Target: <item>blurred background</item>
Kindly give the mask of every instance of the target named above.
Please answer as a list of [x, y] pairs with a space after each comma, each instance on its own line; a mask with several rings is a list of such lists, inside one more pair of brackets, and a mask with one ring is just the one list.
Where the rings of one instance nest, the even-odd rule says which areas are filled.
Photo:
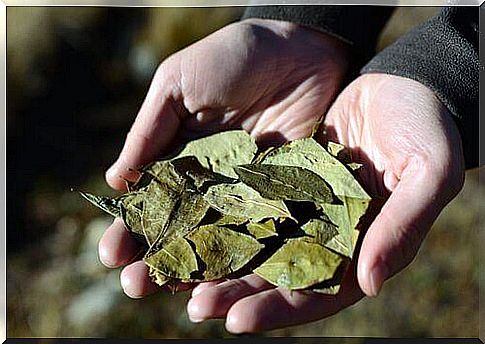
[[[179, 338], [232, 337], [225, 331], [223, 321], [210, 321], [196, 325], [189, 322], [185, 307], [190, 293], [184, 292], [173, 295], [160, 293], [141, 300], [132, 300], [124, 295], [119, 284], [119, 269], [110, 270], [101, 265], [97, 256], [97, 243], [111, 219], [70, 191], [71, 187], [114, 195], [104, 181], [104, 172], [115, 159], [146, 92], [154, 70], [165, 57], [240, 17], [243, 8], [195, 8], [7, 7], [7, 303], [7, 333], [9, 337], [118, 337]], [[260, 336], [412, 336], [478, 337], [479, 251], [478, 228], [479, 207], [485, 191], [478, 179], [478, 170], [467, 172], [466, 184], [459, 196], [442, 213], [413, 264], [387, 284], [378, 298], [364, 300], [328, 319], [305, 325], [264, 333]], [[380, 49], [414, 26], [436, 13], [437, 8], [399, 8], [384, 30], [379, 45]]]

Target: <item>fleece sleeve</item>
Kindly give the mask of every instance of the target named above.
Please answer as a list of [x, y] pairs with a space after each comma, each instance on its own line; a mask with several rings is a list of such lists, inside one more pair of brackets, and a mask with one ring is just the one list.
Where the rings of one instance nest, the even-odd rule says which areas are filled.
[[479, 161], [479, 71], [480, 67], [478, 46], [479, 36], [478, 14], [479, 9], [475, 7], [444, 7], [439, 14], [404, 35], [373, 58], [360, 72], [365, 73], [386, 73], [405, 77], [418, 81], [431, 89], [452, 114], [460, 132], [462, 139], [466, 168], [478, 167]]
[[334, 36], [342, 40], [350, 45], [353, 52], [354, 60], [353, 67], [359, 70], [375, 53], [378, 36], [389, 18], [393, 11], [393, 7], [381, 6], [341, 6], [319, 5], [309, 5], [307, 6], [256, 6], [247, 8], [242, 19], [253, 18], [269, 19], [287, 21], [299, 24]]

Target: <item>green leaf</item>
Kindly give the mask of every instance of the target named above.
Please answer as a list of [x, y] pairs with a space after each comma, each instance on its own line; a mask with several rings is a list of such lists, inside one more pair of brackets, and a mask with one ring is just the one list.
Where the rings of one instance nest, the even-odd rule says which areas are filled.
[[203, 192], [206, 185], [210, 184], [219, 183], [227, 183], [235, 181], [232, 179], [216, 173], [204, 167], [195, 156], [186, 156], [184, 157], [178, 158], [171, 160], [171, 162], [178, 174], [192, 181], [198, 191]]
[[183, 178], [185, 177], [175, 169], [174, 164], [170, 161], [165, 160], [163, 161], [156, 161], [152, 163], [147, 165], [141, 169], [142, 176], [138, 182], [134, 186], [137, 190], [149, 184], [154, 179], [158, 181], [161, 184], [173, 190], [179, 190], [179, 192], [184, 189], [187, 178]]
[[145, 236], [148, 245], [152, 245], [159, 235], [164, 230], [177, 202], [181, 194], [186, 187], [187, 179], [180, 175], [174, 168], [173, 164], [169, 161], [157, 161], [142, 168], [142, 175], [133, 187], [135, 191], [123, 195], [121, 202], [121, 209], [122, 217], [127, 228], [132, 232], [136, 234]]
[[326, 148], [329, 154], [330, 154], [341, 161], [341, 159], [339, 159], [339, 155], [345, 153], [345, 146], [338, 143], [333, 142], [329, 141], [328, 143], [327, 141], [327, 146]]
[[306, 138], [308, 139], [296, 140], [269, 153], [264, 160], [264, 163], [287, 165], [294, 165], [307, 168], [320, 175], [331, 187], [334, 193], [342, 203], [339, 204], [320, 203], [324, 213], [328, 215], [332, 223], [337, 224], [339, 234], [332, 238], [326, 245], [328, 247], [348, 257], [352, 256], [359, 233], [356, 229], [360, 219], [366, 212], [370, 202], [371, 198], [360, 185], [346, 166], [328, 152], [312, 138]]
[[351, 155], [348, 150], [345, 146], [334, 142], [329, 141], [328, 143], [327, 141], [327, 150], [330, 154], [336, 158], [342, 163], [346, 165], [348, 169], [354, 171], [362, 167], [364, 165], [354, 162], [352, 162], [352, 158]]
[[369, 200], [365, 199], [360, 199], [345, 197], [341, 197], [344, 204], [322, 204], [321, 206], [330, 220], [338, 226], [338, 234], [325, 244], [326, 246], [350, 258], [352, 258], [355, 247], [359, 234], [359, 230], [356, 229], [360, 219], [364, 215], [368, 208], [369, 204]]
[[332, 295], [336, 295], [340, 289], [341, 284], [332, 285], [332, 286], [317, 288], [312, 288], [311, 290], [314, 292], [322, 294]]
[[250, 234], [254, 236], [256, 239], [260, 239], [270, 237], [277, 235], [275, 224], [273, 220], [271, 219], [266, 220], [266, 221], [259, 223], [248, 222], [246, 226], [246, 227]]
[[305, 168], [315, 173], [325, 180], [330, 186], [335, 195], [370, 200], [370, 197], [360, 185], [345, 165], [329, 153], [317, 142], [311, 138], [296, 140], [280, 147], [272, 151], [263, 159], [263, 163], [275, 165], [287, 165]]
[[196, 252], [205, 264], [205, 268], [203, 271], [204, 280], [211, 280], [221, 278], [238, 270], [247, 264], [264, 246], [255, 239], [248, 235], [231, 230], [227, 228], [213, 225], [206, 225], [197, 228], [185, 237], [195, 245]]
[[318, 175], [307, 169], [295, 166], [260, 164], [255, 164], [251, 165], [244, 165], [233, 168], [242, 182], [259, 192], [262, 197], [274, 200], [313, 201], [320, 203], [329, 203], [333, 201], [332, 191], [324, 180]]
[[291, 217], [290, 213], [283, 201], [267, 200], [260, 196], [259, 193], [243, 183], [235, 184], [219, 184], [210, 187], [204, 197], [211, 207], [217, 210], [223, 214], [233, 216], [239, 218], [246, 218], [254, 222], [258, 222], [267, 218], [274, 218], [274, 219]]
[[350, 264], [350, 259], [343, 257], [341, 264], [339, 265], [334, 274], [331, 278], [323, 281], [315, 285], [311, 286], [311, 290], [317, 293], [321, 293], [329, 295], [333, 295], [337, 294], [340, 289], [342, 280], [347, 271]]
[[178, 237], [171, 241], [166, 246], [162, 247], [156, 252], [148, 256], [145, 256], [144, 261], [149, 267], [169, 278], [174, 278], [183, 280], [187, 280], [191, 278], [191, 274], [198, 270], [197, 258], [190, 244], [182, 237]]
[[142, 216], [144, 204], [145, 192], [143, 191], [138, 191], [125, 194], [121, 199], [121, 203], [120, 207], [121, 211], [121, 218], [122, 218], [126, 228], [131, 232], [140, 236], [145, 237], [145, 233], [142, 226]]
[[298, 239], [290, 239], [267, 260], [257, 268], [253, 270], [259, 276], [271, 283], [277, 286], [292, 290], [306, 288], [323, 281], [332, 278], [335, 272], [342, 261], [342, 257], [335, 253], [318, 244], [308, 242], [299, 237]]
[[334, 237], [338, 234], [337, 226], [330, 222], [315, 218], [316, 219], [311, 219], [300, 228], [311, 238], [306, 237], [305, 239], [308, 241], [320, 244], [320, 245], [324, 245]]
[[205, 215], [209, 208], [209, 203], [206, 202], [201, 194], [190, 191], [185, 191], [180, 197], [170, 214], [169, 218], [153, 244], [148, 250], [147, 255], [151, 255], [152, 254], [176, 238], [185, 236], [187, 234], [199, 224]]
[[231, 178], [238, 178], [233, 170], [233, 166], [250, 163], [255, 155], [258, 149], [254, 139], [246, 132], [242, 130], [234, 130], [218, 133], [213, 135], [189, 142], [176, 157], [177, 158], [188, 156], [195, 156], [200, 162], [203, 167]]
[[160, 286], [164, 286], [165, 285], [171, 281], [171, 278], [168, 277], [159, 271], [151, 267], [149, 267], [149, 276], [152, 280], [153, 281]]
[[120, 207], [119, 203], [119, 199], [115, 198], [111, 198], [103, 196], [97, 196], [90, 193], [83, 192], [79, 192], [81, 196], [97, 207], [109, 214], [115, 217], [120, 217], [121, 215]]
[[352, 162], [345, 165], [350, 169], [350, 170], [355, 171], [363, 167], [363, 164], [355, 163], [356, 162]]
[[149, 275], [158, 285], [174, 285], [179, 282], [202, 281], [228, 277], [242, 268], [252, 270], [273, 284], [290, 289], [312, 288], [315, 292], [336, 293], [357, 241], [359, 223], [369, 206], [370, 198], [353, 176], [352, 171], [358, 164], [353, 163], [343, 146], [329, 142], [324, 148], [312, 139], [302, 139], [277, 147], [272, 147], [256, 156], [257, 147], [253, 139], [243, 131], [230, 131], [190, 142], [176, 156], [152, 163], [141, 169], [141, 177], [130, 188], [128, 193], [114, 199], [81, 193], [89, 201], [114, 216], [121, 216], [132, 234], [144, 237], [150, 247], [143, 258], [149, 269]]
[[[142, 233], [145, 235], [148, 245], [152, 245], [158, 237], [162, 231], [164, 231], [178, 203], [180, 197], [179, 190], [174, 190], [168, 187], [167, 184], [154, 180], [147, 186], [146, 191], [142, 193], [141, 197], [143, 202], [143, 207], [140, 215], [135, 215], [135, 210], [134, 209], [130, 211], [131, 216], [135, 216], [137, 217], [131, 220], [133, 229], [136, 226], [138, 232], [141, 228]], [[128, 217], [126, 221], [128, 223]]]
[[212, 224], [220, 226], [229, 225], [240, 225], [248, 221], [247, 218], [243, 217], [238, 217], [230, 215], [223, 215]]

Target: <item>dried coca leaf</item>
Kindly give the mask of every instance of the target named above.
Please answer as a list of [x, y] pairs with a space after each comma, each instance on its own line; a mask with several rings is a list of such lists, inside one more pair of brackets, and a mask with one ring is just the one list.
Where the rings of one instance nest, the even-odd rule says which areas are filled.
[[311, 219], [301, 227], [304, 232], [309, 236], [304, 238], [308, 241], [320, 244], [325, 246], [331, 239], [338, 235], [338, 231], [337, 227], [333, 223], [317, 218], [313, 218], [315, 219]]
[[228, 178], [221, 175], [215, 173], [203, 167], [197, 158], [193, 156], [184, 156], [186, 157], [177, 158], [171, 161], [174, 167], [178, 174], [192, 181], [194, 185], [197, 190], [202, 190], [205, 185], [209, 183], [224, 182], [222, 181], [228, 182]]
[[326, 181], [313, 172], [307, 169], [294, 166], [261, 164], [254, 164], [250, 165], [244, 165], [233, 168], [243, 183], [258, 191], [261, 196], [268, 199], [277, 200], [313, 201], [319, 203], [331, 203], [333, 200], [332, 192]]
[[337, 285], [334, 285], [326, 287], [315, 288], [311, 288], [312, 291], [317, 293], [331, 295], [336, 295], [340, 289], [340, 284], [335, 284]]
[[153, 268], [149, 267], [149, 276], [154, 282], [160, 286], [164, 286], [165, 285], [171, 281], [171, 278], [168, 277], [159, 271]]
[[352, 258], [359, 234], [358, 225], [360, 220], [367, 210], [369, 206], [369, 200], [352, 198], [343, 196], [339, 196], [344, 204], [322, 204], [321, 206], [324, 212], [329, 218], [334, 223], [338, 226], [338, 234], [325, 244], [326, 246], [350, 258]]
[[260, 196], [259, 193], [243, 183], [235, 184], [220, 184], [209, 187], [205, 197], [209, 205], [223, 214], [238, 217], [244, 217], [254, 222], [258, 222], [267, 218], [281, 218], [292, 217], [284, 202], [266, 199]]
[[121, 214], [120, 207], [119, 203], [120, 203], [119, 199], [106, 197], [104, 196], [99, 196], [95, 195], [85, 192], [79, 192], [81, 195], [83, 197], [91, 203], [104, 211], [109, 214], [115, 217], [119, 217]]
[[199, 224], [209, 208], [209, 204], [204, 200], [203, 196], [195, 192], [189, 191], [185, 191], [180, 197], [176, 205], [171, 212], [167, 221], [163, 229], [159, 233], [157, 238], [153, 244], [149, 249], [146, 256], [149, 256], [163, 247], [168, 243], [177, 238], [185, 236], [187, 234]]
[[342, 257], [335, 253], [318, 244], [305, 241], [303, 238], [289, 239], [276, 253], [253, 271], [258, 275], [269, 282], [277, 286], [289, 289], [303, 289], [328, 279], [332, 278], [335, 272], [342, 261]]
[[319, 175], [329, 184], [340, 202], [334, 203], [319, 203], [325, 214], [330, 218], [331, 222], [337, 225], [339, 234], [331, 239], [327, 244], [327, 246], [348, 257], [352, 257], [359, 233], [357, 226], [360, 220], [367, 211], [371, 198], [365, 191], [347, 167], [334, 156], [328, 152], [312, 138], [297, 140], [276, 149], [269, 153], [263, 161], [265, 163], [279, 165], [290, 165], [303, 167], [308, 169]]
[[311, 138], [304, 138], [306, 139], [295, 140], [272, 151], [263, 159], [263, 164], [293, 166], [305, 168], [315, 173], [325, 180], [330, 186], [335, 195], [356, 198], [370, 201], [370, 197], [343, 163], [329, 153], [317, 142]]
[[186, 238], [194, 244], [197, 253], [205, 265], [203, 272], [204, 280], [211, 280], [220, 278], [237, 271], [246, 265], [264, 246], [255, 239], [248, 235], [234, 231], [230, 229], [213, 225], [206, 225], [198, 228], [187, 235]]
[[276, 228], [274, 221], [272, 219], [268, 219], [268, 220], [258, 223], [248, 222], [246, 226], [248, 232], [252, 235], [257, 239], [259, 239], [271, 237], [277, 235]]
[[146, 166], [141, 170], [142, 174], [141, 180], [144, 180], [144, 184], [139, 181], [135, 185], [138, 189], [151, 183], [154, 179], [163, 185], [173, 190], [183, 190], [187, 178], [184, 178], [184, 176], [176, 170], [174, 165], [172, 161], [163, 160], [165, 161], [156, 161]]
[[352, 161], [352, 157], [350, 153], [346, 147], [340, 144], [333, 142], [329, 141], [326, 148], [328, 152], [336, 158], [342, 163], [346, 165], [350, 170], [354, 171], [362, 167], [363, 165]]
[[327, 152], [342, 162], [350, 158], [346, 151], [345, 146], [334, 142], [328, 141], [330, 142], [327, 142], [326, 148]]
[[139, 192], [134, 192], [123, 195], [120, 208], [121, 210], [121, 218], [122, 218], [126, 228], [131, 232], [143, 237], [146, 235], [145, 231], [143, 230], [142, 223], [142, 216], [144, 204], [144, 200], [145, 196], [143, 191], [137, 191]]
[[347, 272], [350, 263], [350, 259], [343, 257], [342, 261], [331, 278], [311, 286], [310, 288], [313, 292], [325, 294], [330, 295], [334, 295], [338, 293], [340, 289], [342, 280], [343, 280], [344, 276]]
[[[146, 238], [148, 245], [152, 245], [158, 237], [160, 233], [165, 229], [172, 213], [176, 210], [173, 209], [177, 206], [180, 195], [178, 192], [155, 180], [147, 186], [146, 191], [142, 193], [139, 197], [142, 198], [142, 209], [141, 214], [137, 214], [133, 204], [130, 204], [130, 208], [125, 206], [127, 214], [126, 216], [125, 223], [129, 224], [133, 228], [137, 228], [137, 233], [140, 229]], [[132, 217], [129, 221], [127, 216], [131, 216]], [[132, 224], [128, 222], [128, 221], [134, 222]]]
[[233, 276], [251, 270], [274, 285], [290, 289], [308, 289], [329, 294], [336, 294], [355, 248], [363, 216], [368, 213], [370, 198], [354, 177], [352, 170], [361, 166], [352, 162], [346, 148], [330, 141], [323, 147], [311, 138], [297, 140], [278, 147], [271, 147], [259, 154], [253, 138], [243, 131], [228, 131], [190, 142], [177, 154], [164, 160], [154, 162], [142, 168], [139, 180], [130, 186], [129, 192], [115, 198], [80, 193], [87, 200], [109, 214], [122, 218], [127, 228], [133, 235], [146, 241], [148, 249], [144, 257], [151, 277], [158, 285], [167, 285], [175, 289], [178, 282], [205, 281]]
[[183, 149], [177, 156], [178, 158], [188, 156], [193, 156], [198, 159], [202, 166], [217, 173], [233, 178], [238, 178], [233, 169], [234, 166], [245, 164], [249, 164], [253, 159], [258, 149], [254, 139], [246, 132], [242, 130], [234, 130], [219, 133], [190, 142]]
[[216, 225], [220, 226], [229, 225], [240, 225], [248, 221], [247, 218], [243, 217], [239, 217], [230, 215], [223, 215], [217, 219], [213, 224]]
[[173, 240], [149, 256], [144, 258], [144, 262], [151, 268], [169, 278], [173, 278], [183, 280], [189, 280], [193, 272], [197, 271], [198, 267], [197, 258], [190, 244], [182, 237], [178, 237]]

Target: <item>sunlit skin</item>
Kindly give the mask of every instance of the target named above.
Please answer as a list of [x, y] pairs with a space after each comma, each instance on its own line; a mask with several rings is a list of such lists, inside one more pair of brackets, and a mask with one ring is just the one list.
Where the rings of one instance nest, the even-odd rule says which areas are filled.
[[[257, 332], [314, 321], [329, 316], [367, 296], [376, 296], [385, 281], [408, 265], [414, 258], [428, 230], [445, 205], [454, 198], [463, 185], [464, 169], [460, 136], [450, 114], [430, 90], [416, 81], [386, 74], [369, 74], [358, 77], [335, 98], [348, 67], [348, 48], [333, 37], [288, 23], [262, 20], [250, 20], [228, 26], [172, 56], [161, 64], [118, 159], [106, 176], [108, 183], [116, 189], [123, 190], [125, 186], [123, 179], [133, 179], [137, 176], [129, 170], [155, 159], [172, 147], [175, 141], [228, 128], [245, 128], [262, 143], [291, 140], [309, 135], [316, 122], [325, 114], [326, 139], [337, 141], [352, 149], [354, 158], [365, 164], [359, 177], [366, 189], [373, 195], [388, 199], [365, 235], [358, 255], [345, 277], [339, 294], [335, 296], [317, 294], [307, 291], [291, 292], [271, 285], [253, 274], [234, 280], [201, 283], [194, 288], [187, 308], [190, 319], [195, 322], [213, 318], [226, 318], [226, 328], [233, 333]], [[148, 278], [146, 265], [140, 260], [140, 249], [125, 229], [121, 220], [116, 219], [98, 244], [101, 261], [109, 267], [125, 266], [121, 275], [121, 284], [126, 294], [137, 299], [160, 289]]]

